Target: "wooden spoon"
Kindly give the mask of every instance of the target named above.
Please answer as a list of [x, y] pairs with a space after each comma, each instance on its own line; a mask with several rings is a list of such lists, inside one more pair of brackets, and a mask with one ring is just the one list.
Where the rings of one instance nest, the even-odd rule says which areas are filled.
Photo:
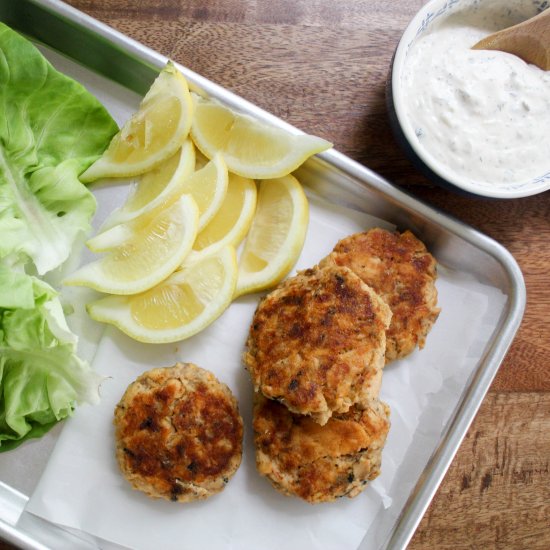
[[550, 9], [547, 9], [534, 17], [523, 22], [503, 30], [494, 33], [483, 39], [473, 46], [473, 49], [484, 50], [500, 50], [518, 56], [526, 62], [533, 64], [544, 70], [550, 70]]

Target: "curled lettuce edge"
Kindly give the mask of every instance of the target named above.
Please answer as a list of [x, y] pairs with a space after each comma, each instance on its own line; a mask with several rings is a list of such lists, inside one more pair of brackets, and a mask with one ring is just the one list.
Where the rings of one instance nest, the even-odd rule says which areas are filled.
[[[103, 378], [76, 354], [78, 339], [70, 330], [66, 322], [61, 304], [55, 290], [46, 283], [31, 275], [19, 274], [18, 280], [26, 277], [31, 284], [34, 300], [34, 307], [3, 307], [0, 302], [0, 452], [10, 450], [28, 439], [41, 436], [58, 422], [71, 415], [76, 405], [84, 403], [94, 404], [99, 401], [99, 388]], [[0, 265], [0, 284], [4, 282], [7, 269]], [[21, 294], [21, 304], [28, 305], [28, 297]]]

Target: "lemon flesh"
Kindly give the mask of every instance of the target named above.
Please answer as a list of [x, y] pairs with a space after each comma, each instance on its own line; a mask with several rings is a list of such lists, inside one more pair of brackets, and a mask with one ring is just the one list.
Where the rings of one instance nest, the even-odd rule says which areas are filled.
[[179, 266], [190, 251], [197, 234], [198, 222], [198, 208], [192, 197], [184, 195], [171, 205], [151, 211], [125, 224], [121, 224], [102, 234], [100, 244], [96, 248], [107, 252], [105, 256], [82, 267], [63, 282], [69, 285], [86, 286], [102, 292], [117, 294], [135, 294], [151, 288], [167, 277]]
[[213, 218], [198, 234], [193, 247], [192, 257], [195, 258], [213, 253], [228, 245], [237, 247], [244, 238], [250, 227], [256, 207], [257, 191], [255, 181], [233, 174], [229, 174], [227, 192], [221, 207]]
[[235, 296], [267, 289], [281, 281], [288, 273], [296, 262], [303, 247], [308, 227], [309, 211], [307, 199], [301, 186], [294, 176], [290, 175], [280, 178], [260, 181], [256, 211], [239, 262], [239, 270]]
[[114, 210], [102, 224], [102, 231], [121, 223], [124, 223], [158, 206], [175, 192], [181, 185], [184, 179], [191, 175], [195, 168], [195, 149], [191, 140], [187, 138], [182, 147], [171, 157], [152, 170], [142, 175], [137, 177], [130, 193], [123, 206]]
[[321, 138], [308, 135], [295, 135], [283, 130], [263, 123], [249, 116], [237, 113], [214, 101], [193, 94], [193, 99], [195, 108], [191, 130], [191, 136], [195, 144], [204, 155], [211, 159], [217, 152], [222, 154], [230, 172], [250, 179], [271, 179], [281, 177], [290, 173], [303, 163], [307, 158], [331, 147], [331, 143]]
[[189, 337], [204, 329], [220, 316], [231, 302], [237, 278], [237, 266], [235, 248], [226, 247], [216, 253], [203, 257], [198, 261], [185, 263], [179, 270], [150, 290], [133, 296], [108, 296], [86, 306], [92, 319], [112, 324], [136, 340], [151, 343], [164, 343], [180, 341]]
[[171, 157], [183, 144], [189, 133], [192, 118], [193, 104], [186, 80], [172, 63], [168, 63], [154, 82], [142, 101], [138, 110], [114, 137], [103, 155], [80, 176], [81, 181], [89, 182], [108, 177], [127, 177], [145, 173]]

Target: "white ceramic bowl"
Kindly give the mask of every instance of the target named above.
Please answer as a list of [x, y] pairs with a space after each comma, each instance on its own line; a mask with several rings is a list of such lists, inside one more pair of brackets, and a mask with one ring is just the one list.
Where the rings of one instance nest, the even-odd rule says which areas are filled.
[[550, 169], [527, 180], [507, 183], [488, 183], [460, 175], [432, 155], [419, 140], [408, 115], [404, 88], [402, 79], [404, 70], [407, 65], [409, 52], [418, 39], [447, 17], [474, 4], [478, 7], [485, 3], [491, 6], [509, 6], [513, 4], [524, 12], [527, 18], [534, 15], [549, 4], [543, 0], [431, 0], [426, 3], [409, 24], [400, 41], [393, 58], [390, 76], [388, 81], [387, 96], [390, 120], [395, 136], [415, 166], [433, 181], [442, 186], [468, 195], [495, 198], [515, 198], [533, 195], [550, 189]]

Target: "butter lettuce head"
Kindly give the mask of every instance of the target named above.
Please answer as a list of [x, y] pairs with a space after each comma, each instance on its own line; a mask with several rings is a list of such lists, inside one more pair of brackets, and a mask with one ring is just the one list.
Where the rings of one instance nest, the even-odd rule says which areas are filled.
[[76, 404], [83, 402], [94, 403], [99, 399], [98, 388], [102, 378], [76, 355], [76, 337], [68, 328], [56, 292], [49, 285], [35, 277], [14, 271], [8, 267], [0, 265], [0, 452], [12, 449], [27, 439], [41, 436], [59, 421], [71, 414]]
[[33, 44], [0, 22], [0, 234], [0, 258], [15, 257], [33, 262], [39, 274], [43, 274], [57, 267], [68, 257], [73, 243], [80, 232], [87, 231], [96, 205], [94, 197], [77, 177], [99, 157], [117, 130], [117, 125], [100, 102], [78, 83], [54, 69]]
[[32, 271], [42, 275], [64, 263], [78, 234], [87, 230], [96, 205], [94, 197], [77, 177], [100, 156], [117, 130], [116, 124], [102, 105], [78, 83], [55, 70], [30, 42], [0, 23], [0, 451], [9, 450], [27, 439], [40, 436], [56, 423], [69, 415], [78, 403], [98, 400], [99, 376], [76, 355], [77, 338], [68, 328], [56, 291], [40, 279], [26, 273]]

